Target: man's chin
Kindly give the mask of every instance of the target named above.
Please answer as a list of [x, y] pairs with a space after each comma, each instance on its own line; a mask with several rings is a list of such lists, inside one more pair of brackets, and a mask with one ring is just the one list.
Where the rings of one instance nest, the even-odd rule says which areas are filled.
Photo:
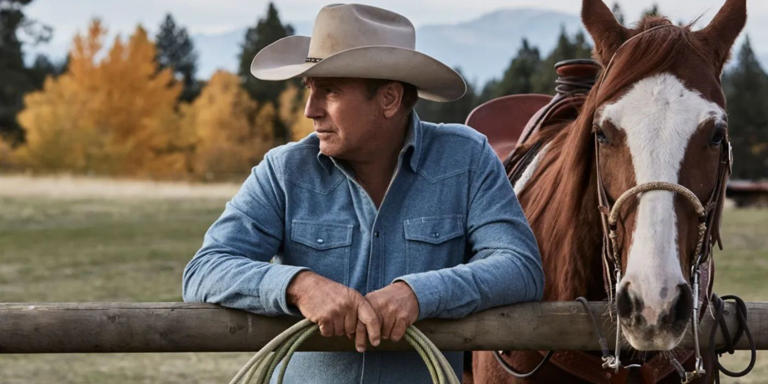
[[327, 156], [332, 157], [338, 157], [338, 156], [340, 152], [338, 147], [333, 145], [329, 143], [327, 143], [322, 140], [320, 142], [319, 149], [320, 153]]

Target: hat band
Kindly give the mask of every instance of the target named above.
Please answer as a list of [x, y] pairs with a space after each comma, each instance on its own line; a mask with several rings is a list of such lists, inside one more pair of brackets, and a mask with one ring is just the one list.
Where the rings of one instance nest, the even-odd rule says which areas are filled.
[[323, 60], [322, 58], [310, 57], [308, 57], [305, 59], [305, 63], [315, 63], [319, 62]]

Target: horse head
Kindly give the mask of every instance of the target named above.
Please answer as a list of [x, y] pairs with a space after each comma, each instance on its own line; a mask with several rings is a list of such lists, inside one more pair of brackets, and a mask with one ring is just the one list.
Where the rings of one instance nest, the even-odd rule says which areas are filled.
[[[595, 55], [605, 68], [584, 109], [594, 143], [598, 186], [605, 212], [612, 207], [615, 221], [606, 225], [615, 236], [607, 245], [614, 253], [616, 275], [607, 273], [615, 289], [617, 308], [623, 335], [633, 348], [640, 350], [670, 350], [680, 342], [690, 321], [694, 300], [692, 281], [699, 256], [707, 251], [717, 225], [719, 208], [712, 197], [722, 194], [724, 161], [728, 161], [727, 118], [720, 77], [731, 47], [746, 21], [746, 0], [728, 0], [708, 26], [695, 32], [688, 26], [678, 26], [661, 17], [646, 17], [633, 29], [623, 27], [601, 0], [583, 0], [582, 19], [595, 43]], [[637, 193], [622, 199], [635, 186], [650, 186]], [[705, 211], [694, 209], [696, 201], [701, 202]], [[618, 200], [627, 203], [616, 207]]]

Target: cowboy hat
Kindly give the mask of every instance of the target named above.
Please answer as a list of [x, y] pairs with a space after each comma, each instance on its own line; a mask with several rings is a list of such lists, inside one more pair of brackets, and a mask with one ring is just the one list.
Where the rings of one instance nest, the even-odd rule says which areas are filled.
[[451, 101], [460, 98], [466, 92], [466, 85], [461, 76], [449, 67], [437, 60], [415, 50], [415, 29], [408, 19], [394, 12], [371, 6], [356, 4], [336, 4], [323, 7], [316, 17], [312, 36], [291, 36], [280, 39], [258, 52], [251, 64], [251, 73], [257, 78], [263, 80], [284, 80], [296, 77], [337, 77], [383, 79], [400, 81], [414, 85], [418, 90], [420, 97], [435, 101]]

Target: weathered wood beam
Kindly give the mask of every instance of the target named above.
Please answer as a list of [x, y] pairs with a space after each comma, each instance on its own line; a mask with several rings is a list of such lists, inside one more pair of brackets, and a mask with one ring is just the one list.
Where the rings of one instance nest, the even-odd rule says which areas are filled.
[[[255, 351], [298, 319], [285, 317], [271, 318], [208, 304], [170, 303], [0, 303], [0, 353], [134, 352]], [[529, 303], [493, 309], [458, 320], [426, 320], [416, 324], [443, 350], [496, 350], [500, 349], [539, 350], [552, 349], [597, 350], [599, 346], [589, 317], [578, 302], [551, 302], [547, 303]], [[759, 349], [768, 349], [768, 302], [747, 303], [749, 311], [749, 326]], [[325, 338], [318, 336], [305, 342], [304, 350], [353, 350], [352, 343], [345, 338]], [[613, 346], [614, 327], [607, 314], [608, 305], [603, 302], [594, 302], [589, 305], [601, 318], [604, 335]], [[733, 304], [726, 306], [726, 318], [731, 331], [737, 327]], [[406, 343], [384, 343], [380, 348], [386, 350], [400, 350], [410, 348]], [[713, 322], [708, 314], [701, 328], [702, 335], [708, 335]], [[683, 347], [690, 347], [694, 342], [689, 333], [683, 342]], [[737, 349], [748, 349], [745, 337], [737, 344]], [[708, 345], [708, 337], [701, 336], [702, 345]], [[718, 333], [717, 344], [722, 344], [722, 336]]]

